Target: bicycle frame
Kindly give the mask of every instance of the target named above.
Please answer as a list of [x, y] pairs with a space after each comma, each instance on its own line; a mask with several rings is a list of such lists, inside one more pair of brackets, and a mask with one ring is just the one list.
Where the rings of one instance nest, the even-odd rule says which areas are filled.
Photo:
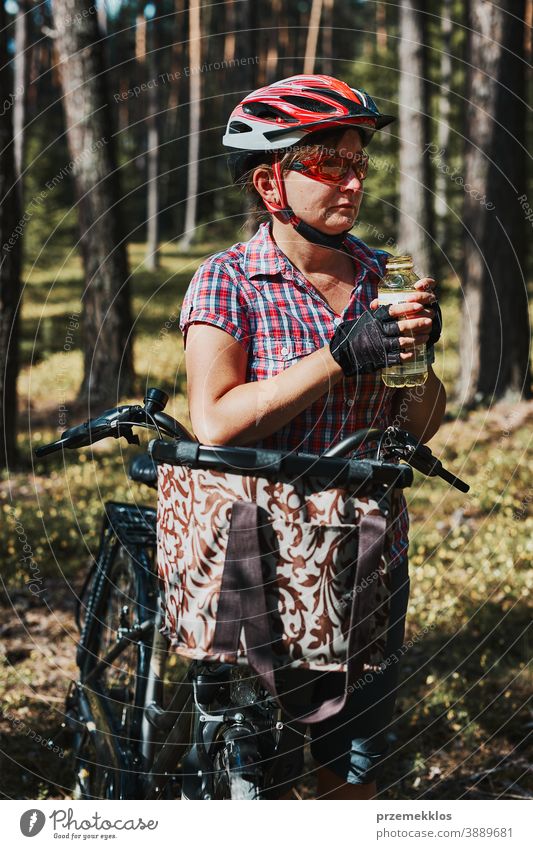
[[[168, 706], [163, 703], [167, 642], [160, 632], [161, 614], [155, 566], [156, 512], [153, 508], [112, 502], [106, 505], [98, 555], [81, 592], [76, 617], [81, 633], [76, 655], [81, 679], [72, 686], [67, 698], [66, 719], [62, 728], [82, 741], [89, 735], [97, 755], [93, 766], [102, 765], [104, 789], [108, 799], [161, 798], [181, 759], [185, 798], [213, 798], [213, 745], [222, 740], [229, 753], [235, 746], [244, 757], [253, 761], [260, 748], [269, 783], [255, 798], [265, 798], [292, 779], [290, 769], [296, 751], [301, 752], [302, 732], [286, 721], [266, 690], [258, 690], [258, 698], [238, 708], [227, 693], [217, 709], [208, 707], [215, 687], [231, 688], [232, 678], [229, 665], [192, 661], [187, 678], [176, 684]], [[150, 443], [150, 452], [157, 461], [251, 474], [261, 468], [261, 474], [311, 475], [332, 481], [332, 485], [349, 484], [360, 492], [375, 493], [385, 511], [391, 488], [409, 486], [413, 478], [411, 465], [430, 477], [438, 475], [465, 493], [469, 486], [446, 470], [428, 449], [406, 432], [391, 427], [384, 432], [369, 428], [352, 435], [320, 457], [246, 448], [200, 446], [180, 424], [162, 412], [169, 398], [162, 390], [148, 388], [144, 406], [129, 405], [106, 411], [100, 417], [65, 431], [59, 440], [36, 450], [37, 456], [88, 445], [107, 437], [124, 437], [129, 443], [138, 444], [131, 427], [148, 427], [158, 431], [159, 438]], [[121, 607], [115, 642], [101, 654], [94, 651], [104, 623], [98, 620], [100, 605], [110, 598], [109, 579], [121, 551], [125, 552], [134, 577], [136, 620], [129, 622], [129, 604]], [[132, 647], [137, 646], [134, 699], [127, 734], [123, 732], [124, 713], [119, 724], [103, 679]], [[341, 455], [359, 448], [364, 439], [379, 438], [376, 460], [345, 460]], [[386, 434], [390, 436], [393, 457], [407, 460], [408, 466], [380, 460]], [[88, 591], [85, 620], [81, 628], [81, 604]]]
[[[93, 573], [86, 614], [77, 653], [80, 678], [69, 695], [67, 707], [67, 725], [78, 734], [92, 734], [99, 763], [115, 775], [114, 788], [117, 798], [160, 798], [169, 780], [176, 776], [176, 765], [187, 755], [182, 772], [183, 791], [185, 798], [211, 798], [214, 764], [208, 752], [219, 739], [238, 738], [250, 747], [257, 732], [262, 732], [262, 742], [272, 769], [272, 793], [277, 783], [276, 774], [284, 771], [283, 757], [301, 748], [303, 737], [290, 726], [282, 722], [281, 711], [272, 705], [264, 709], [264, 728], [259, 728], [257, 703], [238, 709], [228, 704], [226, 710], [209, 713], [207, 706], [212, 688], [230, 680], [228, 665], [192, 663], [192, 683], [184, 680], [175, 685], [172, 697], [165, 709], [163, 702], [163, 683], [169, 644], [160, 632], [161, 614], [157, 601], [156, 577], [145, 548], [155, 546], [155, 511], [126, 504], [108, 503], [106, 510], [96, 568]], [[144, 576], [147, 618], [131, 627], [118, 630], [116, 643], [102, 656], [96, 659], [91, 648], [99, 627], [98, 609], [109, 564], [113, 561], [118, 545], [126, 550]], [[126, 739], [117, 724], [103, 680], [107, 670], [119, 663], [121, 656], [133, 643], [142, 643], [148, 658], [142, 703], [135, 706], [133, 733]], [[265, 730], [274, 723], [276, 737], [267, 741]], [[275, 722], [270, 720], [275, 711]]]

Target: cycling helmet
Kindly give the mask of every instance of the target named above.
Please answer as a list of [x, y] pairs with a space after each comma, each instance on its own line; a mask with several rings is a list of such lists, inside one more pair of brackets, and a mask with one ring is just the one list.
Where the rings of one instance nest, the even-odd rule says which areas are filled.
[[[304, 137], [319, 131], [339, 127], [354, 127], [360, 132], [364, 146], [368, 145], [375, 131], [396, 120], [393, 116], [381, 114], [372, 98], [366, 93], [330, 76], [303, 74], [284, 79], [250, 93], [235, 108], [230, 116], [222, 143], [235, 151], [228, 159], [233, 180], [237, 181], [261, 159], [259, 153], [281, 151], [300, 142]], [[268, 210], [290, 223], [308, 240], [324, 246], [339, 248], [348, 233], [331, 236], [315, 229], [297, 217], [287, 203], [279, 162], [280, 157], [275, 157], [273, 169], [281, 201], [278, 205], [267, 204]]]

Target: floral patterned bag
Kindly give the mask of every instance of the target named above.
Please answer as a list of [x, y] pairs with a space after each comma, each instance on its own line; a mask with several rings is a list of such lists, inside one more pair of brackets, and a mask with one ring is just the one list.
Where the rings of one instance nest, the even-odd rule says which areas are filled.
[[389, 563], [387, 554], [390, 525], [376, 499], [356, 496], [319, 479], [271, 481], [263, 478], [163, 464], [158, 471], [158, 571], [164, 587], [164, 632], [178, 653], [189, 658], [249, 664], [271, 694], [279, 700], [275, 672], [291, 666], [346, 673], [346, 693], [297, 718], [306, 722], [319, 722], [343, 709], [352, 683], [367, 669], [376, 669], [383, 662], [389, 613]]

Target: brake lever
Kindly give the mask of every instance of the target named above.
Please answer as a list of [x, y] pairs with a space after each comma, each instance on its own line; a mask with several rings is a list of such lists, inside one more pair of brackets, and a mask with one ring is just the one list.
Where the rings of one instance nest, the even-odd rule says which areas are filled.
[[389, 439], [396, 444], [389, 445], [396, 455], [405, 460], [417, 470], [430, 477], [436, 476], [440, 477], [462, 492], [467, 493], [470, 488], [465, 482], [444, 468], [440, 460], [433, 455], [430, 448], [422, 443], [415, 441], [410, 433], [397, 428], [389, 428]]

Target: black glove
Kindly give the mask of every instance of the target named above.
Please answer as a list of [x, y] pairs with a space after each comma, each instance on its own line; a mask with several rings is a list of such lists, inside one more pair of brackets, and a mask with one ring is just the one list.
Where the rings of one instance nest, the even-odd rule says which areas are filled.
[[331, 354], [347, 376], [377, 372], [387, 366], [400, 364], [399, 326], [397, 321], [389, 315], [389, 305], [384, 305], [373, 311], [365, 311], [358, 319], [345, 321], [338, 326], [330, 342]]
[[436, 312], [432, 322], [432, 327], [429, 338], [426, 344], [429, 347], [434, 345], [440, 338], [442, 329], [442, 315], [438, 300], [430, 305], [430, 308]]

